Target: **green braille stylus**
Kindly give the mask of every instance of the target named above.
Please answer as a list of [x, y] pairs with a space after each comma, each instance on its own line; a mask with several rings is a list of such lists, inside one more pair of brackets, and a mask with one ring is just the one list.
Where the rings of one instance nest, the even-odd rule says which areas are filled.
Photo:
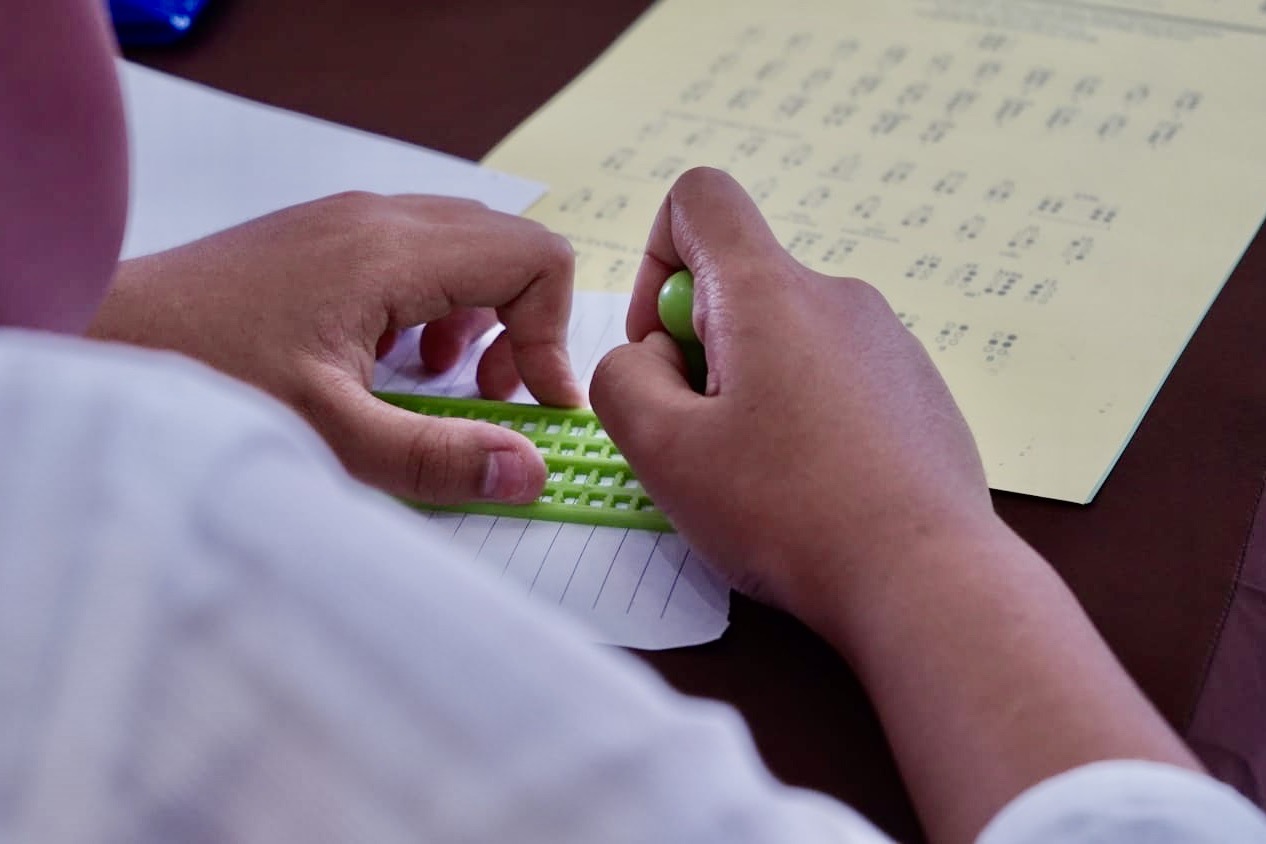
[[703, 346], [696, 333], [693, 324], [693, 307], [694, 285], [693, 276], [689, 270], [682, 269], [669, 276], [660, 289], [658, 296], [658, 312], [661, 322], [671, 337], [676, 340], [686, 360], [689, 380], [696, 392], [703, 392], [707, 379], [707, 365]]

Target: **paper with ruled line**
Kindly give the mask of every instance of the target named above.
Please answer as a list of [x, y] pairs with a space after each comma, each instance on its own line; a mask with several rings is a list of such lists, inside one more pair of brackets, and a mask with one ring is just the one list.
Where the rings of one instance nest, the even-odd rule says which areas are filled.
[[571, 238], [577, 250], [577, 284], [585, 289], [629, 290], [653, 216], [674, 179], [693, 164], [726, 168], [749, 190], [792, 255], [823, 273], [858, 276], [876, 285], [928, 350], [974, 429], [992, 487], [1077, 502], [1092, 499], [1188, 339], [1261, 222], [1266, 201], [1266, 5], [1259, 0], [795, 0], [738, 4], [727, 0], [661, 0], [611, 50], [484, 159], [491, 166], [549, 183], [552, 192], [527, 213]]
[[[729, 590], [675, 534], [446, 512], [423, 514], [472, 564], [484, 567], [504, 582], [545, 603], [558, 607], [587, 626], [599, 642], [644, 649], [660, 649], [698, 644], [719, 638], [728, 625]], [[416, 330], [405, 334], [375, 369], [375, 388], [387, 391], [473, 397], [479, 395], [475, 379], [477, 360], [493, 334], [471, 347], [454, 369], [442, 374], [426, 373], [419, 365]], [[574, 371], [586, 386], [604, 352], [625, 342], [624, 322], [629, 300], [628, 294], [577, 293], [569, 328], [568, 347]], [[513, 400], [532, 402], [527, 390], [520, 388]]]

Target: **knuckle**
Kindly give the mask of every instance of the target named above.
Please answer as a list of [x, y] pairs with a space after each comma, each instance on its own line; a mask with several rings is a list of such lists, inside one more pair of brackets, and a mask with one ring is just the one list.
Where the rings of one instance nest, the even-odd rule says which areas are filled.
[[599, 388], [603, 393], [620, 379], [625, 360], [633, 351], [633, 347], [629, 345], [622, 345], [614, 348], [607, 352], [597, 363], [592, 376], [591, 385]]
[[461, 224], [471, 222], [474, 218], [494, 216], [500, 212], [492, 212], [484, 202], [472, 198], [436, 195], [409, 197], [409, 204], [397, 206], [420, 214], [435, 222]]
[[892, 312], [892, 308], [883, 293], [874, 286], [860, 279], [849, 277], [841, 280], [843, 284], [843, 288], [850, 298], [854, 300], [856, 306], [875, 316]]
[[542, 262], [554, 275], [565, 278], [569, 278], [573, 269], [575, 258], [575, 251], [570, 241], [562, 235], [547, 231], [541, 242], [541, 252]]
[[362, 190], [348, 190], [326, 197], [322, 202], [340, 213], [356, 215], [365, 213], [381, 204], [384, 199], [382, 195]]
[[406, 241], [410, 229], [407, 216], [399, 213], [387, 198], [381, 195], [363, 191], [349, 191], [326, 199], [337, 233], [356, 246], [362, 252], [386, 248], [397, 248]]
[[372, 209], [366, 209], [341, 219], [339, 233], [345, 265], [342, 269], [349, 284], [359, 290], [381, 285], [394, 279], [407, 267], [411, 234], [406, 222], [389, 214], [379, 213]]
[[488, 206], [483, 202], [473, 198], [465, 197], [434, 196], [429, 198], [429, 200], [440, 206], [462, 211], [472, 211], [476, 212], [488, 210]]
[[404, 244], [408, 242], [409, 233], [405, 218], [393, 212], [386, 197], [366, 191], [348, 191], [316, 201], [324, 218], [325, 243], [352, 274], [362, 269], [372, 274], [392, 267]]

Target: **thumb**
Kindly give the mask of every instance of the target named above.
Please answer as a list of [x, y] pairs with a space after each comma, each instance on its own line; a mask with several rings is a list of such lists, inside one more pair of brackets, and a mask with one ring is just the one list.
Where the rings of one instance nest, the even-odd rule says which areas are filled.
[[531, 503], [541, 494], [546, 478], [546, 466], [537, 449], [526, 437], [492, 424], [473, 420], [431, 417], [396, 407], [373, 396], [359, 384], [344, 384], [333, 397], [318, 427], [335, 449], [349, 472], [365, 482], [396, 495], [422, 503], [457, 504], [475, 500], [492, 500], [516, 504]]
[[653, 470], [657, 461], [654, 455], [663, 453], [677, 437], [682, 429], [683, 416], [706, 400], [693, 391], [689, 383], [683, 353], [666, 333], [654, 331], [643, 340], [615, 348], [600, 361], [594, 372], [590, 389], [590, 403], [609, 435], [640, 477], [648, 469]]

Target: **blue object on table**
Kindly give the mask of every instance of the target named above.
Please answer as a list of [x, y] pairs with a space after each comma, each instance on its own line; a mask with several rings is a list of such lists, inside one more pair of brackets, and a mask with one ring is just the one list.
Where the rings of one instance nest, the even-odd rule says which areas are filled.
[[209, 0], [110, 0], [109, 6], [115, 29], [121, 44], [125, 46], [143, 46], [169, 44], [182, 38], [189, 30]]

